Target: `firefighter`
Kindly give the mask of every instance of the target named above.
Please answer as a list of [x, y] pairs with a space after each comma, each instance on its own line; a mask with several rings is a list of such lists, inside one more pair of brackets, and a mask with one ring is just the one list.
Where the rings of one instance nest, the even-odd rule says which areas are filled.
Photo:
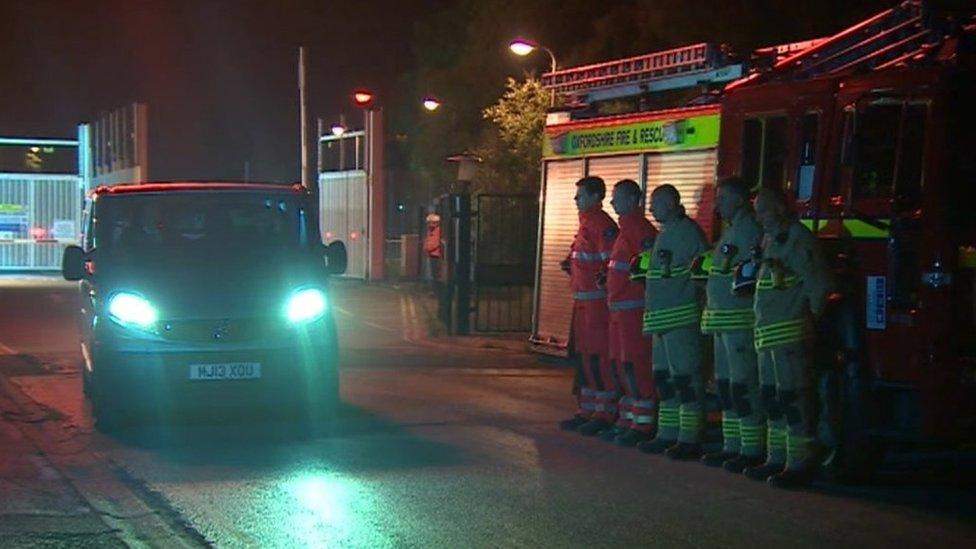
[[731, 471], [741, 473], [745, 468], [762, 464], [765, 447], [765, 421], [760, 404], [757, 361], [753, 337], [755, 319], [752, 294], [733, 292], [733, 277], [736, 266], [750, 260], [754, 249], [761, 243], [762, 231], [750, 202], [750, 188], [741, 178], [732, 177], [721, 181], [717, 186], [716, 208], [727, 225], [711, 253], [712, 263], [707, 272], [707, 303], [702, 315], [701, 326], [702, 334], [712, 334], [713, 340], [716, 385], [722, 410], [722, 427], [723, 445], [721, 451], [705, 454], [701, 461], [710, 466], [722, 466]]
[[579, 227], [571, 248], [571, 253], [563, 263], [563, 268], [569, 273], [574, 299], [572, 323], [572, 334], [579, 357], [577, 363], [578, 407], [576, 416], [560, 423], [561, 429], [576, 430], [585, 436], [593, 436], [611, 427], [616, 418], [618, 393], [614, 376], [610, 367], [608, 339], [609, 319], [606, 289], [599, 286], [605, 276], [610, 253], [619, 231], [615, 223], [602, 208], [602, 201], [605, 195], [605, 183], [600, 177], [589, 176], [578, 180], [575, 200], [579, 213]]
[[618, 402], [618, 422], [613, 428], [600, 433], [600, 437], [622, 446], [634, 446], [638, 443], [650, 439], [656, 424], [655, 395], [651, 364], [651, 338], [642, 334], [642, 321], [644, 309], [644, 281], [631, 281], [631, 259], [643, 250], [652, 249], [657, 231], [644, 215], [642, 204], [642, 190], [634, 180], [623, 179], [614, 186], [611, 204], [618, 215], [620, 232], [613, 246], [608, 264], [606, 285], [610, 318], [609, 333], [609, 358], [619, 386], [623, 393]]
[[768, 480], [770, 485], [782, 487], [802, 486], [809, 483], [815, 471], [814, 462], [811, 455], [814, 438], [811, 357], [811, 339], [813, 335], [813, 321], [825, 308], [829, 285], [829, 274], [815, 236], [797, 220], [791, 218], [787, 197], [782, 190], [762, 189], [756, 199], [756, 212], [765, 234], [762, 241], [761, 264], [757, 277], [754, 305], [756, 324], [754, 336], [758, 356], [761, 399], [768, 418], [768, 456], [765, 464], [745, 469], [746, 476], [756, 480]]
[[707, 250], [707, 244], [701, 228], [685, 214], [677, 189], [671, 185], [662, 185], [653, 190], [650, 210], [663, 227], [652, 248], [650, 268], [646, 276], [646, 299], [643, 332], [652, 335], [652, 353], [653, 375], [659, 399], [658, 427], [655, 439], [637, 444], [639, 450], [648, 453], [665, 453], [673, 459], [697, 459], [702, 455], [701, 434], [704, 425], [703, 408], [704, 392], [702, 374], [702, 337], [699, 330], [701, 299], [700, 287], [691, 277], [690, 267], [693, 260]]

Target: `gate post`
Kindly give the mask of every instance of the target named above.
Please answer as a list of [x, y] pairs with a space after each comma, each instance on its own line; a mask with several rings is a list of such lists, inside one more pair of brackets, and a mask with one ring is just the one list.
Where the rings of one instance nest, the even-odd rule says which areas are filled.
[[472, 253], [471, 238], [471, 196], [465, 185], [461, 192], [452, 195], [452, 214], [455, 227], [453, 243], [457, 252], [454, 258], [454, 279], [456, 286], [455, 313], [455, 330], [451, 330], [458, 335], [470, 335]]

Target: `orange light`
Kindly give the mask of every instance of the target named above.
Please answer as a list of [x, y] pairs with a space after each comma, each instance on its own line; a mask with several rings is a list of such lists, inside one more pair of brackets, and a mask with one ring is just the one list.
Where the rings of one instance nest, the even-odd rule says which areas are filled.
[[356, 104], [360, 107], [366, 107], [370, 105], [374, 99], [374, 95], [370, 92], [365, 90], [358, 90], [354, 92], [353, 97]]

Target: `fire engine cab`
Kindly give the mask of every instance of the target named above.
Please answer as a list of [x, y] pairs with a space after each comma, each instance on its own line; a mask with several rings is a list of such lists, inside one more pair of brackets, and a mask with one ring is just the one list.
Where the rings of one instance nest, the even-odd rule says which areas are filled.
[[922, 2], [905, 2], [728, 85], [722, 97], [718, 176], [739, 175], [756, 187], [782, 187], [795, 199], [798, 216], [819, 237], [836, 273], [837, 292], [819, 330], [821, 418], [820, 437], [846, 471], [856, 473], [879, 461], [879, 452], [895, 443], [973, 440], [976, 393], [976, 302], [973, 279], [976, 255], [976, 132], [969, 126], [975, 118], [976, 76], [974, 69], [975, 20], [956, 21], [933, 12]]

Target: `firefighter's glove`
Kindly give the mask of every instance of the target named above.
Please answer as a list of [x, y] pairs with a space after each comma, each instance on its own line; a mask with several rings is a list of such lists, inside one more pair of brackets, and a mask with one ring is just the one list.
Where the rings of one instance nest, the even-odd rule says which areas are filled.
[[630, 261], [630, 279], [634, 281], [640, 281], [644, 280], [649, 269], [651, 260], [651, 254], [650, 250], [646, 250], [633, 256]]
[[706, 280], [708, 277], [713, 265], [713, 255], [712, 251], [708, 251], [694, 258], [690, 266], [691, 279], [695, 280]]
[[560, 262], [560, 269], [566, 273], [567, 274], [571, 274], [571, 260], [568, 258]]

